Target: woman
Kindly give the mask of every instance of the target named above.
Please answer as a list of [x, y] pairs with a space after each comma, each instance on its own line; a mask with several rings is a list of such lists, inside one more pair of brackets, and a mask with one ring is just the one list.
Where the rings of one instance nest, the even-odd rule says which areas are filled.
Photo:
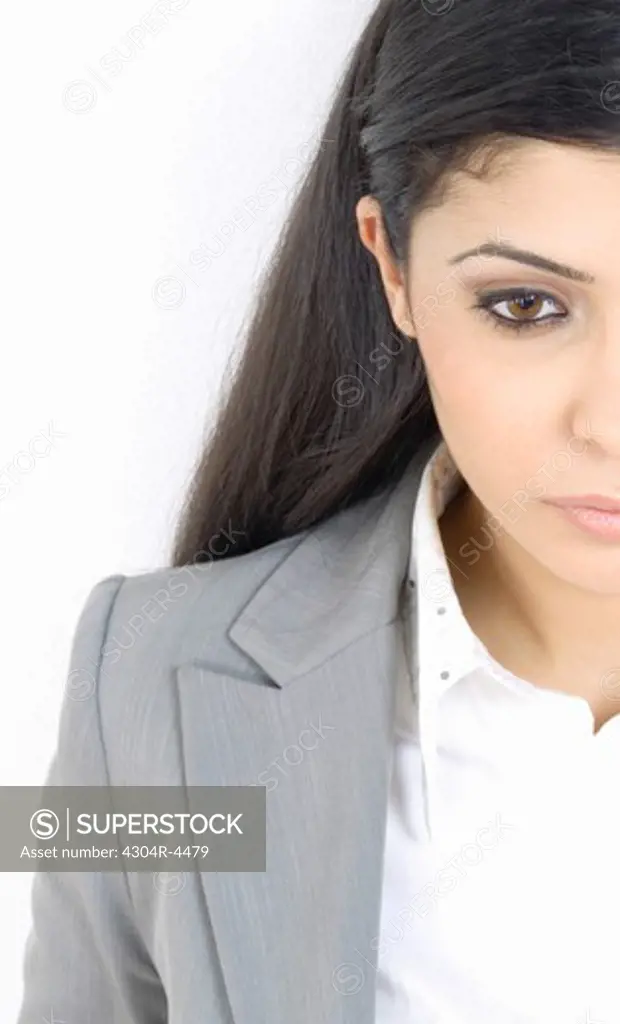
[[[616, 0], [442, 0], [382, 0], [355, 49], [262, 292], [241, 364], [195, 478], [170, 567], [136, 577], [113, 576], [96, 583], [78, 624], [51, 781], [69, 784], [266, 786], [267, 854], [266, 871], [186, 872], [169, 892], [145, 872], [43, 873], [36, 878], [20, 1024], [52, 1020], [84, 1024], [383, 1024], [619, 1021], [620, 1007], [613, 929], [618, 920], [616, 779], [620, 758], [620, 630], [620, 274], [615, 257], [620, 229], [620, 22]], [[91, 699], [71, 700], [92, 665], [99, 666]]]

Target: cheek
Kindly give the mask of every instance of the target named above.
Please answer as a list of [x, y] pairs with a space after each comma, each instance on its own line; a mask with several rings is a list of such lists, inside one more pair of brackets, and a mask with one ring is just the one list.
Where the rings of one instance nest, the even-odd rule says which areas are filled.
[[471, 328], [465, 330], [462, 324], [443, 322], [427, 328], [418, 340], [437, 414], [447, 422], [456, 423], [473, 434], [512, 430], [514, 424], [523, 422], [523, 414], [528, 397], [536, 398], [515, 367], [510, 368], [491, 351], [492, 346], [476, 337]]
[[536, 383], [525, 359], [519, 365], [493, 354], [493, 338], [482, 341], [472, 328], [464, 330], [462, 326], [442, 324], [430, 325], [419, 338], [419, 346], [426, 368], [432, 398], [441, 432], [453, 456], [473, 490], [492, 505], [503, 500], [534, 473], [545, 450], [554, 443], [557, 427], [554, 423], [549, 391], [540, 377]]

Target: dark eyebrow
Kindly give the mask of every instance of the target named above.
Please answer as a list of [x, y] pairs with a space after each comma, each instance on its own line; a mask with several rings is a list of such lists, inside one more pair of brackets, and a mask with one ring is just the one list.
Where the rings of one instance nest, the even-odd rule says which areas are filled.
[[496, 256], [506, 258], [542, 269], [569, 279], [586, 283], [594, 283], [594, 277], [587, 273], [557, 262], [532, 252], [493, 242], [486, 242], [474, 249], [468, 250], [449, 260], [450, 264], [456, 264], [472, 256]]

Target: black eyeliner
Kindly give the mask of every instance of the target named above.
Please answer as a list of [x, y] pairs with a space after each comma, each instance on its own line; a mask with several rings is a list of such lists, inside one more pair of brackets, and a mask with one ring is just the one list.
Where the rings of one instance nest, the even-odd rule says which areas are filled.
[[485, 292], [477, 294], [477, 301], [471, 308], [480, 312], [491, 322], [494, 327], [516, 331], [540, 329], [567, 319], [569, 315], [568, 313], [547, 316], [540, 320], [527, 320], [509, 319], [491, 311], [491, 307], [500, 302], [523, 298], [532, 297], [550, 301], [556, 305], [562, 305], [558, 299], [548, 292], [522, 286]]

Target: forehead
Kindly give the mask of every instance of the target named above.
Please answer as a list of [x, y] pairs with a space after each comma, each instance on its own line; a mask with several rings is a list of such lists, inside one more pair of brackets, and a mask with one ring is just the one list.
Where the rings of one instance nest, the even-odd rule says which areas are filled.
[[[429, 258], [447, 258], [457, 250], [475, 246], [489, 238], [500, 238], [520, 247], [538, 251], [602, 276], [612, 270], [620, 232], [620, 135], [618, 152], [530, 140], [513, 141], [488, 163], [474, 159], [470, 173], [459, 171], [453, 174], [440, 204], [414, 217], [411, 233], [411, 252]], [[617, 286], [620, 275], [620, 263], [614, 277]]]

